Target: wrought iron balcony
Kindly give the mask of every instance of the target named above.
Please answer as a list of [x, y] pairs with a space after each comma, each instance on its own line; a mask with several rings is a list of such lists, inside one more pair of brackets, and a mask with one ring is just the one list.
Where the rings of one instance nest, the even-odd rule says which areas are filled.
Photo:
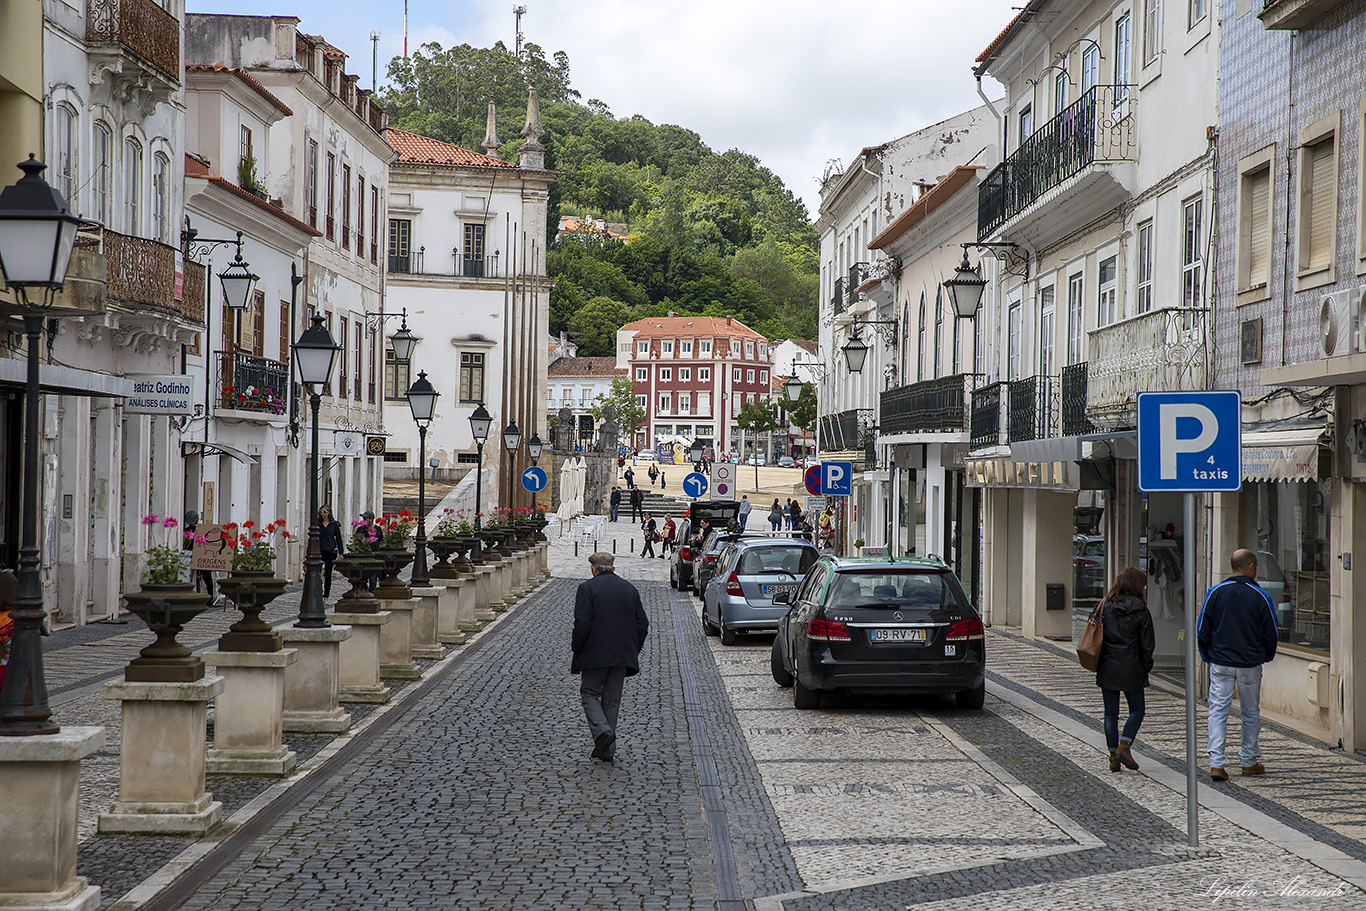
[[970, 445], [974, 450], [999, 445], [1001, 441], [1001, 396], [1004, 383], [998, 382], [975, 389], [972, 394], [970, 434]]
[[845, 281], [843, 277], [835, 279], [834, 289], [831, 302], [835, 314], [839, 314], [845, 309], [846, 303], [846, 297], [844, 287]]
[[118, 233], [106, 229], [103, 233], [103, 248], [107, 263], [107, 296], [109, 301], [151, 306], [178, 313], [191, 322], [203, 323], [204, 316], [203, 279], [194, 288], [188, 280], [183, 283], [181, 300], [175, 298], [175, 282], [176, 248], [153, 240]]
[[1088, 363], [1082, 363], [1064, 366], [1061, 372], [1061, 431], [1063, 436], [1076, 436], [1094, 433], [1094, 427], [1086, 416], [1088, 376]]
[[989, 173], [979, 186], [978, 215], [978, 237], [985, 240], [1009, 221], [1024, 212], [1049, 192], [1098, 163], [1133, 160], [1136, 156], [1135, 121], [1137, 98], [1136, 87], [1125, 85], [1099, 85], [1092, 88], [1022, 142], [1017, 150]]
[[284, 415], [287, 406], [289, 375], [288, 366], [280, 362], [240, 352], [217, 352], [218, 372], [218, 403], [220, 408], [274, 415]]
[[1105, 426], [1115, 428], [1136, 426], [1136, 397], [1139, 391], [1178, 391], [1204, 388], [1206, 356], [1205, 323], [1203, 311], [1183, 308], [1163, 308], [1107, 326], [1091, 332], [1086, 412], [1090, 419]]
[[865, 434], [874, 424], [874, 413], [872, 409], [851, 409], [836, 414], [823, 416], [820, 423], [820, 448], [825, 451], [851, 451], [865, 448]]
[[1054, 400], [1056, 381], [1052, 376], [1037, 375], [1032, 377], [1008, 382], [1007, 425], [1007, 441], [1012, 443], [1047, 438], [1054, 433], [1054, 417], [1058, 412], [1057, 404]]
[[851, 305], [859, 299], [859, 295], [856, 290], [870, 275], [870, 265], [865, 262], [858, 262], [851, 265], [848, 270], [846, 287], [847, 303]]
[[152, 0], [87, 0], [87, 43], [93, 47], [113, 47], [132, 52], [138, 58], [156, 68], [162, 76], [176, 85], [180, 84], [181, 38], [179, 20]]
[[905, 433], [962, 433], [969, 429], [971, 409], [971, 395], [981, 376], [974, 374], [957, 374], [891, 389], [881, 393], [879, 426], [882, 434]]

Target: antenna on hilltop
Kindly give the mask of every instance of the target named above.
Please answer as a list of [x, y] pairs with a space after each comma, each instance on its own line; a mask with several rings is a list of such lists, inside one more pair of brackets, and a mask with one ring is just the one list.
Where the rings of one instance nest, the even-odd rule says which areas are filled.
[[377, 91], [377, 47], [380, 34], [377, 30], [371, 30], [369, 37], [372, 43], [372, 92]]
[[523, 34], [520, 26], [521, 18], [526, 12], [526, 5], [514, 5], [515, 25], [515, 56], [520, 58], [523, 40]]

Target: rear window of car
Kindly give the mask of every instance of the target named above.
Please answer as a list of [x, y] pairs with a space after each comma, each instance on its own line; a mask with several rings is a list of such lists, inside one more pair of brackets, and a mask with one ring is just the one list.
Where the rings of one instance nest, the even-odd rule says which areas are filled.
[[771, 545], [746, 548], [741, 556], [737, 570], [740, 575], [780, 574], [804, 575], [820, 556], [815, 548], [792, 545]]
[[838, 573], [827, 604], [842, 607], [885, 605], [896, 607], [935, 608], [940, 607], [966, 607], [960, 588], [949, 573], [937, 571], [871, 570], [865, 571]]

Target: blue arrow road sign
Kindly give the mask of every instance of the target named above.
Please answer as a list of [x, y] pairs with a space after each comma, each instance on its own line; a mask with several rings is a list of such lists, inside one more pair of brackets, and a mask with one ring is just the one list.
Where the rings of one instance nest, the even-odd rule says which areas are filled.
[[1241, 488], [1240, 394], [1232, 391], [1141, 393], [1137, 396], [1138, 488], [1145, 492], [1233, 492]]
[[703, 495], [708, 489], [708, 480], [706, 476], [697, 472], [692, 472], [686, 475], [682, 483], [684, 493], [688, 496], [693, 498], [697, 498]]
[[849, 496], [852, 492], [852, 481], [853, 477], [852, 462], [844, 461], [836, 462], [822, 462], [820, 476], [821, 485], [820, 494], [826, 496]]
[[526, 469], [521, 476], [521, 482], [524, 489], [534, 493], [538, 492], [545, 488], [548, 479], [545, 471], [535, 466]]

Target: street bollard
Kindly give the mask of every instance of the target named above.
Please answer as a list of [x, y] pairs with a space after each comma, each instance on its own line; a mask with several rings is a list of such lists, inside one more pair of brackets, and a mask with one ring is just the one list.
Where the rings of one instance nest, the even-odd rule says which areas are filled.
[[615, 555], [617, 552], [617, 543], [615, 537], [612, 540], [612, 553]]
[[577, 538], [574, 542], [574, 556], [577, 557], [578, 555], [578, 543]]
[[598, 543], [597, 539], [595, 539], [594, 544], [594, 551], [598, 553]]

